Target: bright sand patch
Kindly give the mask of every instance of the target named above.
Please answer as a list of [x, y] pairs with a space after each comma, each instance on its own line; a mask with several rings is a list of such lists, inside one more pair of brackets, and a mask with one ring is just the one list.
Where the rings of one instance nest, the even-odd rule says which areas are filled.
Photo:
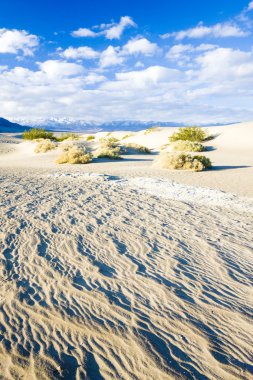
[[[3, 379], [24, 378], [29, 379], [156, 379], [252, 379], [253, 331], [252, 317], [253, 299], [252, 200], [217, 190], [183, 185], [183, 182], [207, 183], [213, 172], [175, 174], [151, 167], [153, 157], [131, 157], [132, 161], [94, 163], [82, 166], [56, 166], [53, 162], [57, 152], [35, 155], [30, 144], [19, 144], [13, 152], [1, 155], [1, 207], [0, 232], [2, 260], [0, 266], [0, 373]], [[222, 174], [231, 192], [250, 196], [250, 186], [246, 194], [237, 185], [236, 175], [243, 177], [251, 168], [216, 170]], [[235, 166], [248, 165], [252, 158], [246, 148], [236, 160], [238, 150], [224, 147], [220, 158]], [[232, 187], [227, 172], [234, 180]], [[106, 176], [95, 173], [111, 174]]]

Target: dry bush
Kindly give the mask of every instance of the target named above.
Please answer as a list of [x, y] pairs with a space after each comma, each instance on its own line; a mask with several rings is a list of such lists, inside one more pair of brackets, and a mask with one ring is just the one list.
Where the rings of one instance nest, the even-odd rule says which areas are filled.
[[151, 154], [151, 150], [145, 146], [134, 143], [129, 143], [125, 145], [126, 151], [126, 153], [134, 153], [139, 152], [137, 153]]
[[123, 136], [122, 139], [123, 140], [133, 136], [133, 134], [127, 134]]
[[173, 149], [174, 151], [191, 152], [202, 152], [206, 149], [205, 148], [201, 143], [197, 142], [190, 141], [186, 140], [187, 141], [181, 140], [177, 140], [173, 145]]
[[71, 141], [78, 140], [79, 140], [80, 136], [78, 134], [74, 133], [64, 133], [62, 134], [61, 135], [61, 136], [56, 138], [58, 142], [61, 142], [67, 140]]
[[90, 135], [86, 137], [86, 141], [91, 141], [95, 139], [95, 136], [94, 135]]
[[45, 153], [56, 148], [57, 146], [57, 144], [48, 139], [37, 139], [37, 144], [34, 150], [35, 153]]
[[179, 154], [167, 153], [161, 153], [157, 159], [155, 163], [157, 166], [163, 168], [168, 169], [185, 170], [202, 171], [206, 169], [211, 167], [211, 163], [210, 159], [204, 156], [186, 154], [184, 153]]
[[119, 146], [119, 140], [117, 138], [113, 137], [110, 137], [106, 138], [100, 138], [99, 140], [101, 149], [102, 148], [115, 148]]
[[187, 127], [179, 128], [179, 130], [178, 131], [173, 133], [169, 138], [170, 142], [174, 142], [180, 140], [187, 141], [200, 142], [211, 139], [212, 136], [209, 136], [207, 131], [200, 127], [199, 127], [193, 126], [195, 127]]
[[159, 127], [157, 126], [153, 126], [155, 127], [151, 127], [145, 130], [144, 135], [146, 135], [152, 132], [153, 132], [157, 131]]
[[72, 164], [86, 164], [92, 161], [92, 157], [91, 153], [87, 152], [86, 149], [78, 146], [70, 145], [66, 145], [63, 147], [63, 151], [59, 157], [57, 158], [56, 163], [61, 164], [67, 163]]
[[120, 147], [116, 147], [112, 148], [108, 147], [100, 147], [96, 153], [96, 157], [99, 158], [119, 159], [123, 158], [120, 155], [121, 151]]

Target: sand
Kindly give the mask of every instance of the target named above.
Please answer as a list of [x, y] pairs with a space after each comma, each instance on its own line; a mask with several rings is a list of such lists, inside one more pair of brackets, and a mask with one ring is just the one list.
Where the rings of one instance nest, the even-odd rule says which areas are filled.
[[[253, 216], [252, 177], [252, 148], [249, 136], [252, 131], [253, 123], [237, 126], [214, 127], [220, 136], [208, 143], [216, 148], [208, 153], [217, 166], [230, 166], [225, 170], [215, 170], [201, 173], [165, 171], [154, 168], [152, 162], [155, 156], [131, 156], [120, 162], [96, 162], [86, 165], [57, 165], [53, 163], [57, 152], [35, 155], [31, 143], [13, 144], [17, 141], [8, 135], [0, 146], [1, 206], [0, 232], [2, 260], [0, 267], [0, 378], [9, 379], [176, 379], [253, 379], [253, 333], [252, 313], [253, 305], [253, 259], [252, 238]], [[130, 138], [156, 150], [170, 131], [166, 129], [145, 135], [142, 131]], [[242, 136], [248, 134], [244, 145]]]

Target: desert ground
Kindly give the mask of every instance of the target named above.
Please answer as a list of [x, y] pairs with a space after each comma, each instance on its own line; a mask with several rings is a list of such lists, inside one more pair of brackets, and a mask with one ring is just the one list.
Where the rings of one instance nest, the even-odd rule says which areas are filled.
[[[152, 155], [127, 155], [121, 161], [96, 160], [86, 165], [57, 165], [55, 161], [58, 151], [34, 154], [34, 143], [24, 141], [14, 134], [2, 134], [0, 138], [0, 176], [1, 186], [0, 245], [1, 253], [0, 276], [0, 379], [86, 379], [91, 380], [132, 379], [136, 380], [189, 379], [253, 379], [253, 233], [253, 122], [207, 128], [216, 138], [207, 142], [208, 150], [205, 154], [212, 160], [213, 169], [201, 172], [181, 171], [162, 169], [153, 164], [161, 147], [166, 144], [174, 128], [159, 128], [150, 132], [115, 132], [110, 135], [120, 138], [130, 134], [124, 141], [139, 143], [152, 149]], [[106, 134], [101, 132], [90, 145]]]

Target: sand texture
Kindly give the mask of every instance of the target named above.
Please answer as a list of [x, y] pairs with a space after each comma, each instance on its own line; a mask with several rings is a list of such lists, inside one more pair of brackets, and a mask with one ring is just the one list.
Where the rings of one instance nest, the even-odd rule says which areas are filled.
[[[55, 151], [35, 156], [28, 143], [17, 144], [6, 141], [0, 145], [2, 152], [0, 170], [0, 247], [1, 251], [0, 278], [0, 379], [50, 379], [127, 380], [203, 379], [251, 380], [253, 376], [253, 253], [252, 241], [253, 221], [253, 200], [250, 196], [250, 179], [245, 179], [246, 191], [241, 191], [237, 178], [251, 172], [251, 146], [245, 148], [245, 156], [229, 161], [230, 147], [221, 147], [220, 157], [231, 166], [248, 166], [224, 171], [224, 185], [231, 192], [224, 192], [224, 187], [216, 183], [210, 190], [207, 184], [212, 182], [212, 172], [194, 173], [178, 173], [155, 169], [152, 165], [153, 156], [141, 156], [116, 162], [104, 162], [72, 166], [68, 165], [58, 166], [54, 163]], [[222, 171], [217, 169], [218, 177]], [[233, 176], [232, 186], [229, 180]], [[233, 133], [233, 128], [226, 133]]]

